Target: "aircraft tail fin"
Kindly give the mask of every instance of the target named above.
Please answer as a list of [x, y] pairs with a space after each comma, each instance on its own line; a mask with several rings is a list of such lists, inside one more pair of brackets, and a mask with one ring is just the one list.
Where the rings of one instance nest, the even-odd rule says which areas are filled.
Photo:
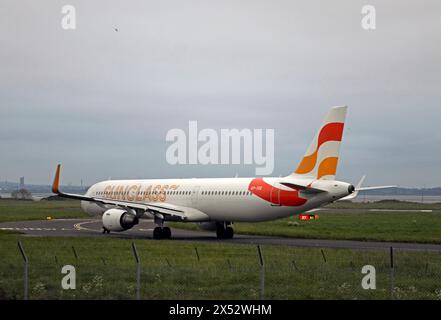
[[305, 155], [299, 164], [297, 168], [291, 175], [314, 179], [330, 180], [334, 180], [336, 175], [339, 157], [341, 140], [342, 141], [344, 126], [347, 110], [347, 106], [339, 106], [331, 109], [325, 119], [323, 124], [318, 131], [312, 142], [307, 150]]

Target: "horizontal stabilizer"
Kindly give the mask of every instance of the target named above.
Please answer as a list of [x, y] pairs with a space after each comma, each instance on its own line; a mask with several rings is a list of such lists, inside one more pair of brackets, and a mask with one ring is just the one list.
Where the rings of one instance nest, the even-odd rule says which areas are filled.
[[300, 190], [305, 193], [318, 194], [316, 193], [328, 192], [325, 190], [319, 189], [307, 186], [304, 186], [292, 183], [284, 182], [281, 183], [281, 184], [288, 187], [293, 189]]
[[360, 188], [355, 190], [358, 191], [362, 191], [375, 190], [391, 188], [395, 188], [398, 186], [394, 185], [390, 185], [386, 186], [380, 186], [366, 187]]
[[394, 185], [382, 186], [364, 187], [361, 187], [361, 186], [364, 181], [366, 177], [366, 175], [364, 175], [359, 182], [356, 187], [354, 192], [351, 194], [343, 198], [339, 199], [339, 201], [346, 200], [350, 200], [355, 199], [358, 195], [360, 191], [375, 190], [385, 189], [390, 188], [394, 188], [398, 186]]

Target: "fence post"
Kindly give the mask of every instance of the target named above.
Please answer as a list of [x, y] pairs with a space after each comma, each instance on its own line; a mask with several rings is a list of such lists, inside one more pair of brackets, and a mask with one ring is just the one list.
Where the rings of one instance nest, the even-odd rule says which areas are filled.
[[325, 263], [327, 263], [327, 260], [323, 249], [321, 249], [321, 251], [322, 257]]
[[140, 300], [140, 284], [141, 268], [140, 261], [138, 253], [136, 246], [134, 242], [132, 242], [132, 246], [133, 252], [137, 265], [137, 271], [136, 280], [137, 284], [136, 293], [136, 299], [139, 300]]
[[393, 300], [394, 300], [394, 277], [395, 273], [394, 270], [394, 254], [393, 247], [390, 247], [390, 299]]
[[299, 271], [299, 268], [298, 268], [296, 263], [295, 260], [292, 260], [292, 264], [296, 270], [297, 271]]
[[260, 245], [257, 245], [258, 255], [259, 255], [260, 269], [260, 299], [262, 300], [264, 299], [265, 285], [265, 264], [261, 250]]
[[18, 242], [18, 246], [24, 261], [24, 300], [28, 300], [28, 286], [29, 282], [28, 275], [28, 263], [29, 261], [27, 256], [22, 245], [20, 239]]
[[197, 247], [193, 248], [195, 249], [196, 257], [197, 255], [197, 260], [200, 261], [200, 258]]
[[76, 250], [74, 246], [72, 246], [72, 249], [75, 259], [78, 260], [78, 256]]

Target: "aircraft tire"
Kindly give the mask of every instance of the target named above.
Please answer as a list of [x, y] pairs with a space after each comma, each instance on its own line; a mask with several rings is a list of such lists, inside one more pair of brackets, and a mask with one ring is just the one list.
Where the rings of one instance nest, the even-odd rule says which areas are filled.
[[216, 235], [218, 239], [224, 239], [225, 237], [225, 229], [223, 228], [218, 227], [216, 230]]
[[171, 239], [171, 229], [168, 227], [164, 227], [162, 230], [162, 238], [165, 239]]
[[153, 238], [156, 239], [162, 239], [163, 237], [163, 229], [160, 227], [155, 227], [153, 231]]
[[224, 238], [227, 239], [232, 239], [234, 235], [234, 231], [233, 228], [229, 227], [228, 226], [225, 230], [224, 234]]

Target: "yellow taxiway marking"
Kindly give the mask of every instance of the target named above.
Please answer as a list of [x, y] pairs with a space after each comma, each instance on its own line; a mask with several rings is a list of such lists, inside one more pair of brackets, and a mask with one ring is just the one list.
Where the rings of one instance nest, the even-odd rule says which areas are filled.
[[[88, 231], [101, 232], [101, 230], [93, 229], [85, 227], [84, 226], [85, 224], [89, 224], [99, 222], [102, 220], [93, 220], [91, 221], [86, 221], [78, 223], [74, 225], [74, 229], [78, 230], [79, 231], [84, 230]], [[142, 229], [142, 228], [138, 230], [141, 231], [153, 231], [153, 229]]]
[[77, 230], [85, 230], [90, 231], [101, 232], [100, 230], [92, 229], [82, 226], [85, 224], [95, 223], [100, 221], [102, 220], [93, 220], [91, 221], [87, 221], [75, 224], [74, 227]]

